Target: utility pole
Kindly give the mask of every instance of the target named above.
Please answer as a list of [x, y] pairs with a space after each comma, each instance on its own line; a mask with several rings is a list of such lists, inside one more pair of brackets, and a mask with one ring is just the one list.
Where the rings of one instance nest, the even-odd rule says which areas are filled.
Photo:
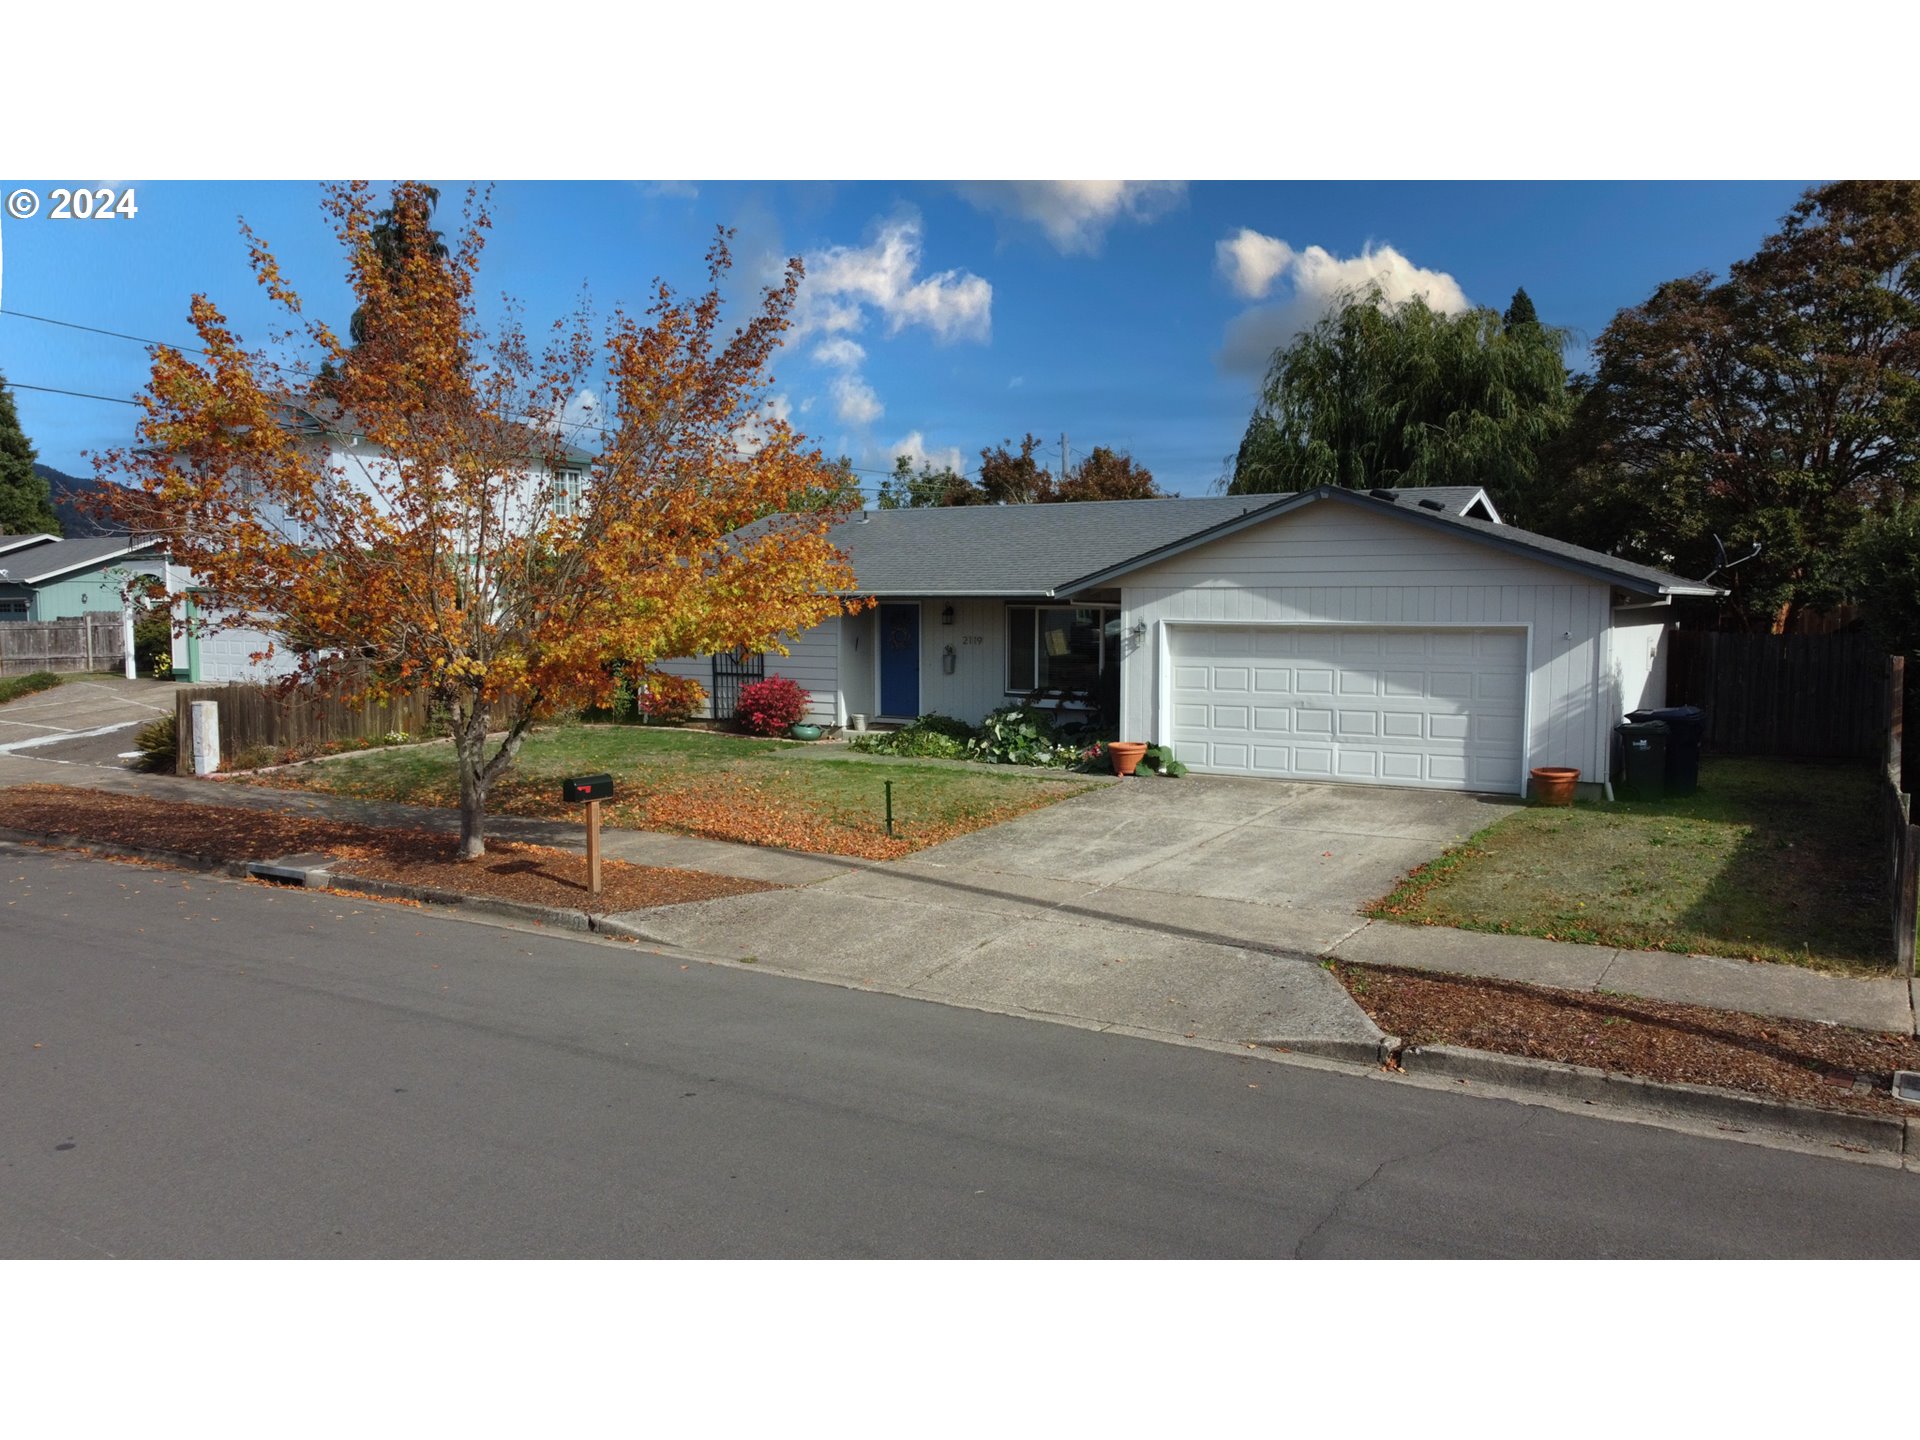
[[1068, 438], [1067, 433], [1063, 431], [1060, 444], [1061, 451], [1060, 468], [1060, 480], [1063, 487], [1067, 481], [1068, 473]]

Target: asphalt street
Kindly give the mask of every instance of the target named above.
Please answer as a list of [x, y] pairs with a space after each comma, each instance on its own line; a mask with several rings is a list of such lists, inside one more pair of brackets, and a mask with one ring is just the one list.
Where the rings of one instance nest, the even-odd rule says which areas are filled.
[[5, 847], [0, 859], [0, 1257], [1724, 1256], [1912, 1256], [1920, 1253], [1920, 1177], [1902, 1171], [1306, 1067], [873, 994], [566, 936], [483, 925], [412, 908]]

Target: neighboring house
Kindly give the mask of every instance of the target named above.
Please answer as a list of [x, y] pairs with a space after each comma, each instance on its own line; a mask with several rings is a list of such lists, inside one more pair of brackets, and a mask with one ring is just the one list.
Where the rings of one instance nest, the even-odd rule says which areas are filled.
[[[270, 629], [219, 626], [217, 617], [199, 602], [196, 578], [182, 566], [168, 566], [167, 593], [187, 596], [179, 613], [190, 623], [172, 641], [173, 673], [194, 683], [263, 682], [292, 672], [299, 663], [282, 636]], [[359, 476], [370, 481], [391, 465], [386, 452], [353, 430], [352, 417], [338, 414], [322, 403], [309, 407], [290, 402], [284, 407], [281, 424], [310, 443], [322, 463], [352, 483]], [[561, 516], [571, 516], [581, 508], [591, 457], [581, 451], [569, 451], [564, 465], [551, 468], [534, 461], [524, 477], [524, 491], [508, 518], [509, 524], [523, 524], [544, 509]], [[261, 507], [261, 514], [290, 532], [294, 529], [283, 513]]]
[[[1716, 588], [1505, 525], [1480, 489], [1435, 488], [1364, 492], [1327, 488], [1292, 495], [860, 512], [833, 529], [873, 607], [785, 639], [792, 654], [764, 656], [764, 673], [789, 676], [812, 694], [811, 719], [842, 725], [852, 713], [892, 721], [934, 711], [972, 721], [1039, 688], [1114, 695], [1120, 736], [1166, 744], [1196, 772], [1523, 793], [1531, 766], [1577, 766], [1589, 783], [1608, 778], [1612, 727], [1626, 711], [1664, 703], [1665, 636], [1673, 597], [1718, 595]], [[737, 661], [724, 655], [663, 663], [724, 696], [734, 689]]]
[[157, 539], [112, 535], [68, 540], [48, 535], [0, 536], [0, 622], [41, 621], [76, 618], [89, 613], [122, 612], [126, 607], [125, 587], [137, 576], [161, 577], [165, 564], [163, 543]]

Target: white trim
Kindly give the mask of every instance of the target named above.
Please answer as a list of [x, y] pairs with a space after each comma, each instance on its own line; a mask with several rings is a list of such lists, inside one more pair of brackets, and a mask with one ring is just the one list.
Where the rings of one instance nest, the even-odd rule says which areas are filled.
[[1520, 633], [1524, 641], [1524, 669], [1521, 758], [1515, 794], [1526, 796], [1534, 741], [1532, 730], [1533, 690], [1533, 622], [1434, 621], [1414, 622], [1344, 621], [1309, 620], [1295, 621], [1255, 621], [1233, 619], [1163, 620], [1157, 622], [1160, 633], [1156, 694], [1155, 743], [1171, 745], [1170, 730], [1162, 735], [1159, 727], [1171, 708], [1170, 628], [1189, 629], [1218, 628], [1260, 630], [1343, 629], [1365, 631], [1432, 631], [1451, 630]]

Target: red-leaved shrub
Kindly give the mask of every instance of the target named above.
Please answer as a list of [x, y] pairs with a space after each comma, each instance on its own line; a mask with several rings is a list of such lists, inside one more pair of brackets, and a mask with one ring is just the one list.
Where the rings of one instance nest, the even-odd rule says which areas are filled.
[[666, 724], [683, 724], [705, 706], [706, 692], [699, 682], [689, 677], [667, 674], [651, 674], [646, 677], [636, 698], [636, 709], [651, 722]]
[[805, 718], [809, 701], [808, 692], [787, 677], [775, 676], [747, 684], [740, 691], [736, 708], [736, 719], [749, 733], [765, 736], [780, 735]]

